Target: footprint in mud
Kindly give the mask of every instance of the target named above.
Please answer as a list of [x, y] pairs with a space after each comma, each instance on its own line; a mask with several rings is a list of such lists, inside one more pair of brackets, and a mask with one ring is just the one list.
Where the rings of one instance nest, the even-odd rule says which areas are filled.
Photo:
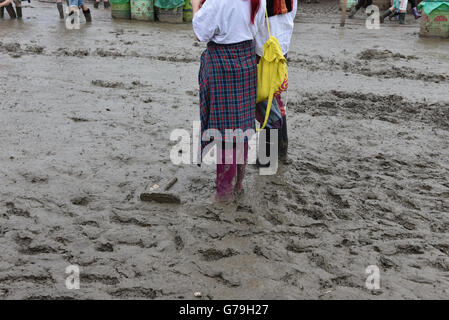
[[162, 295], [162, 291], [161, 290], [157, 290], [150, 288], [135, 287], [131, 288], [121, 288], [117, 290], [111, 291], [108, 293], [112, 296], [116, 298], [123, 299], [154, 299]]
[[34, 237], [28, 234], [23, 234], [19, 233], [15, 236], [14, 240], [19, 247], [18, 252], [25, 255], [29, 255], [48, 254], [57, 252], [58, 251], [48, 243], [43, 243], [33, 244]]
[[18, 208], [17, 208], [13, 202], [8, 202], [6, 203], [7, 211], [7, 215], [12, 215], [21, 216], [26, 218], [30, 218], [30, 211]]
[[116, 82], [100, 80], [92, 80], [91, 83], [92, 85], [105, 88], [125, 88], [125, 84], [122, 82]]
[[174, 239], [175, 247], [177, 251], [181, 251], [180, 250], [184, 249], [185, 245], [183, 240], [181, 236], [180, 235], [176, 235]]
[[114, 276], [107, 275], [101, 274], [103, 275], [81, 273], [80, 278], [80, 282], [85, 283], [101, 283], [107, 285], [115, 286], [119, 284], [120, 282], [118, 278]]
[[226, 250], [221, 250], [213, 248], [208, 248], [210, 249], [203, 250], [201, 249], [197, 251], [202, 255], [203, 260], [208, 261], [215, 261], [229, 257], [234, 256], [239, 254], [239, 252], [233, 249], [229, 248], [225, 249]]
[[327, 188], [327, 193], [328, 197], [335, 206], [336, 204], [336, 207], [342, 209], [346, 209], [350, 208], [350, 206], [347, 200], [343, 200], [342, 197], [331, 188]]
[[95, 250], [101, 252], [112, 252], [114, 251], [114, 247], [112, 243], [108, 242], [100, 242], [102, 243], [98, 243], [95, 247]]
[[48, 182], [49, 180], [49, 176], [45, 174], [41, 173], [39, 173], [26, 171], [24, 172], [19, 172], [19, 173], [27, 182], [35, 184], [36, 183], [41, 183], [43, 184]]
[[230, 275], [225, 275], [224, 272], [215, 272], [213, 273], [203, 273], [204, 276], [215, 279], [217, 282], [228, 287], [234, 288], [239, 286], [240, 288], [241, 284], [240, 280], [236, 279], [235, 279]]
[[325, 220], [326, 218], [326, 214], [319, 210], [314, 208], [308, 209], [304, 208], [306, 209], [301, 209], [301, 213], [306, 215], [314, 220]]
[[397, 246], [396, 244], [397, 253], [404, 254], [424, 254], [424, 250], [422, 246], [421, 245], [409, 244], [398, 244]]
[[91, 197], [87, 196], [80, 196], [78, 197], [73, 198], [69, 201], [74, 205], [79, 206], [87, 206], [93, 199]]

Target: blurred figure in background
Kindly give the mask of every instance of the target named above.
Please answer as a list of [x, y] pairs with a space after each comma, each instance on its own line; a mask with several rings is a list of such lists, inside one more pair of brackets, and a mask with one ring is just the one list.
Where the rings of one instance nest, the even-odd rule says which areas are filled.
[[[104, 0], [103, 2], [105, 10], [106, 9], [110, 7], [110, 5], [109, 0]], [[100, 0], [96, 0], [94, 4], [94, 8], [97, 9], [99, 8], [99, 5], [101, 1]]]
[[353, 18], [355, 14], [356, 14], [358, 10], [362, 8], [366, 9], [368, 6], [372, 5], [373, 1], [371, 0], [358, 0], [357, 5], [351, 9], [350, 14], [349, 12], [348, 18]]
[[[19, 0], [6, 0], [0, 3], [0, 18], [4, 18], [4, 14], [5, 10], [7, 11], [11, 19], [20, 18], [18, 19], [22, 18], [22, 10], [21, 1]], [[14, 1], [15, 9], [14, 8], [12, 4]]]

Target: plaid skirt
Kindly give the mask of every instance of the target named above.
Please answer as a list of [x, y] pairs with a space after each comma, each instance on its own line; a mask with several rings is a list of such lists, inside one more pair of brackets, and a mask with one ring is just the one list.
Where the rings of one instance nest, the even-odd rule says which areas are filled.
[[[247, 141], [249, 137], [243, 134], [255, 131], [255, 112], [257, 89], [257, 67], [254, 41], [246, 41], [235, 44], [223, 45], [210, 42], [201, 57], [201, 65], [199, 73], [200, 101], [201, 138], [207, 130], [219, 132], [221, 137], [212, 140], [232, 143], [240, 140]], [[201, 140], [201, 155], [209, 142]]]

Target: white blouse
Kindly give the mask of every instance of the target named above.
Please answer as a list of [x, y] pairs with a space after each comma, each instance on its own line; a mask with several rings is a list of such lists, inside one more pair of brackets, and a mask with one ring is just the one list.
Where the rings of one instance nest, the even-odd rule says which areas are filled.
[[[293, 0], [293, 8], [291, 12], [282, 15], [278, 15], [270, 17], [269, 20], [271, 35], [276, 37], [279, 42], [281, 46], [282, 51], [284, 55], [288, 53], [291, 40], [293, 32], [294, 24], [294, 20], [296, 16], [298, 3], [297, 4], [297, 0]], [[257, 55], [262, 56], [263, 52], [263, 47], [265, 43], [268, 39], [268, 33], [266, 23], [264, 19], [263, 23], [263, 27], [260, 27], [260, 31], [256, 37], [256, 51]]]
[[201, 42], [207, 42], [212, 41], [219, 44], [230, 44], [237, 43], [249, 40], [254, 40], [261, 27], [266, 27], [265, 18], [265, 1], [261, 0], [261, 4], [259, 10], [256, 15], [254, 24], [251, 24], [250, 0], [206, 0], [201, 9], [195, 14], [193, 21], [193, 28], [196, 35]]

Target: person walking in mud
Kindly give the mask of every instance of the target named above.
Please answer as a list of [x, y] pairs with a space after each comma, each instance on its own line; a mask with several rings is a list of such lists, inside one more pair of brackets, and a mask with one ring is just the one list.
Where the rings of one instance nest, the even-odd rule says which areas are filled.
[[[412, 13], [415, 18], [415, 20], [419, 19], [422, 16], [419, 12], [417, 8], [417, 1], [415, 0], [409, 0], [410, 6], [411, 4]], [[392, 17], [391, 15], [389, 19], [390, 21], [393, 17], [397, 18], [399, 16], [400, 12], [400, 10], [395, 10], [394, 14]]]
[[[265, 0], [266, 4], [270, 27], [271, 35], [277, 38], [281, 47], [283, 55], [287, 58], [294, 27], [294, 21], [297, 11], [297, 0]], [[286, 164], [290, 162], [288, 158], [288, 143], [287, 120], [286, 109], [280, 91], [275, 94], [272, 105], [269, 119], [266, 126], [266, 140], [262, 143], [266, 143], [266, 155], [269, 159], [273, 148], [277, 147], [278, 151], [279, 160]], [[266, 23], [264, 21], [264, 27], [260, 31], [256, 37], [256, 52], [258, 59], [262, 56], [264, 44], [268, 39], [268, 35]], [[262, 123], [265, 116], [265, 112], [267, 105], [267, 100], [257, 104], [256, 111], [256, 117], [258, 121]], [[270, 138], [270, 130], [278, 130], [278, 139], [277, 143], [271, 143]], [[269, 167], [270, 163], [261, 165], [258, 159], [256, 164], [260, 167]], [[285, 90], [288, 86], [288, 79], [286, 79], [286, 83], [283, 86]]]
[[82, 9], [83, 14], [85, 18], [88, 23], [92, 21], [90, 10], [85, 4], [85, 0], [69, 0], [69, 16], [72, 16], [75, 12], [77, 10], [80, 8]]
[[[6, 1], [0, 3], [0, 18], [4, 18], [4, 14], [5, 10], [7, 11], [11, 19], [17, 19], [15, 18], [21, 19], [22, 17], [22, 10], [21, 1], [19, 0], [4, 0]], [[15, 9], [14, 8], [12, 4], [14, 1]]]
[[254, 39], [260, 28], [264, 26], [265, 10], [265, 1], [257, 0], [230, 0], [226, 1], [218, 0], [191, 0], [194, 15], [193, 22], [193, 28], [196, 38], [202, 42], [208, 42], [207, 48], [202, 54], [199, 75], [200, 97], [201, 141], [201, 157], [209, 141], [209, 137], [213, 134], [212, 142], [217, 144], [217, 164], [215, 201], [232, 201], [235, 195], [243, 192], [243, 184], [248, 152], [248, 132], [255, 133], [255, 112], [257, 89], [257, 69]]
[[392, 7], [386, 10], [380, 17], [380, 23], [384, 23], [385, 18], [386, 18], [395, 14], [395, 12], [399, 12], [399, 23], [401, 24], [405, 24], [405, 19], [407, 10], [408, 0], [394, 0], [393, 3]]
[[[106, 9], [110, 7], [110, 3], [109, 0], [105, 0], [103, 1], [104, 9]], [[94, 4], [94, 8], [97, 9], [98, 9], [101, 1], [100, 0], [96, 0]]]
[[[63, 4], [62, 0], [56, 0], [56, 3], [57, 7], [60, 17], [60, 19], [64, 19], [64, 15]], [[69, 0], [66, 0], [66, 3], [68, 7], [69, 5]]]
[[358, 0], [357, 4], [351, 10], [348, 16], [348, 18], [353, 18], [357, 12], [359, 10], [362, 8], [366, 9], [369, 6], [373, 4], [373, 0]]

